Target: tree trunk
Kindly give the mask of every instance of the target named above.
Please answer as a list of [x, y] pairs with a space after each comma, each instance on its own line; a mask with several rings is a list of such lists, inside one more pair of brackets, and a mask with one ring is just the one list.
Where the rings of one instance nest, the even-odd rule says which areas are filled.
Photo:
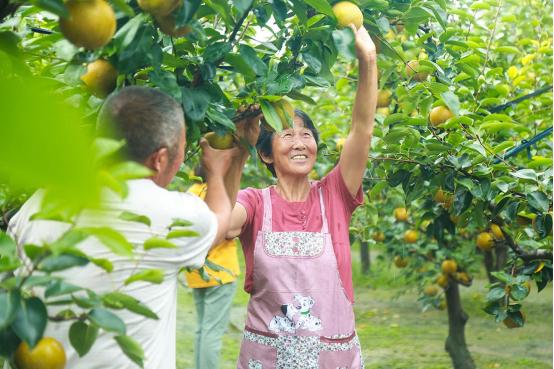
[[370, 268], [370, 254], [369, 243], [366, 241], [361, 241], [360, 244], [361, 269], [363, 275], [365, 275], [369, 274]]
[[484, 263], [486, 268], [487, 276], [490, 284], [495, 282], [495, 278], [492, 276], [491, 272], [495, 271], [494, 264], [493, 255], [492, 251], [484, 251]]
[[501, 242], [496, 245], [495, 250], [496, 261], [495, 265], [495, 269], [496, 271], [500, 271], [504, 270], [507, 260], [507, 254], [508, 248], [505, 242]]
[[445, 292], [446, 296], [449, 326], [449, 333], [445, 343], [445, 348], [452, 360], [454, 369], [475, 369], [476, 367], [467, 347], [465, 339], [465, 325], [468, 319], [467, 315], [462, 308], [459, 289], [459, 285], [451, 279], [449, 285]]

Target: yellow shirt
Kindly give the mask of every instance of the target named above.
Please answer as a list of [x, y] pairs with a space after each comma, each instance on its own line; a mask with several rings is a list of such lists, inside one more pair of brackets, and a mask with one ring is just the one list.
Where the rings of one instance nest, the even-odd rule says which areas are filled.
[[[201, 276], [199, 270], [194, 270], [185, 273], [188, 285], [192, 288], [203, 288], [215, 286], [232, 282], [236, 279], [240, 272], [239, 264], [237, 254], [237, 245], [235, 240], [226, 240], [215, 246], [210, 250], [207, 256], [207, 260], [232, 272], [232, 275], [226, 271], [217, 271], [210, 269], [206, 264], [203, 268], [210, 277], [210, 281], [205, 281]], [[194, 184], [189, 188], [188, 192], [197, 195], [204, 200], [206, 193], [206, 184]]]

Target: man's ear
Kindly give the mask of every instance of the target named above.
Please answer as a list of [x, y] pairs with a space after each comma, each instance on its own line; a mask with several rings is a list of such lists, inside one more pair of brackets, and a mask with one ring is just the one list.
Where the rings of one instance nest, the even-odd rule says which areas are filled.
[[163, 173], [167, 167], [169, 163], [169, 152], [166, 147], [162, 147], [150, 155], [145, 162], [145, 166], [154, 171], [156, 174]]

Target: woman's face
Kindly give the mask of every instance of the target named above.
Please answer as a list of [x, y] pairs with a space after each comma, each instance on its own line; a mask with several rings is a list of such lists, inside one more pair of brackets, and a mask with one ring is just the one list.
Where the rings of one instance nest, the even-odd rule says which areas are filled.
[[279, 133], [275, 133], [272, 142], [272, 157], [268, 158], [268, 162], [273, 163], [276, 173], [278, 177], [287, 176], [307, 176], [314, 167], [317, 156], [317, 144], [313, 135], [309, 128], [305, 127], [303, 120], [299, 117], [295, 115], [293, 127], [286, 129]]

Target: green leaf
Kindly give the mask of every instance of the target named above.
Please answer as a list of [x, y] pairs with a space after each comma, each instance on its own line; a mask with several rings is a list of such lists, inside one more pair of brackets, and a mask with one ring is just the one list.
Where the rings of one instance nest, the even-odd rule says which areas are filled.
[[553, 222], [552, 215], [548, 213], [544, 213], [546, 214], [540, 214], [536, 216], [535, 221], [534, 228], [541, 239], [545, 238], [546, 237], [552, 233]]
[[27, 278], [23, 284], [23, 287], [29, 288], [37, 286], [45, 286], [49, 284], [49, 283], [55, 278], [49, 275], [37, 276], [31, 275], [31, 276]]
[[133, 253], [133, 247], [121, 233], [111, 228], [107, 227], [90, 227], [86, 228], [79, 228], [84, 232], [90, 235], [95, 237], [103, 244], [115, 254], [117, 255], [130, 257]]
[[8, 235], [1, 231], [0, 232], [0, 273], [8, 271], [13, 271], [21, 265], [21, 262], [17, 254], [17, 247], [14, 241]]
[[209, 268], [214, 271], [221, 271], [226, 273], [232, 276], [235, 276], [235, 273], [234, 273], [230, 270], [220, 265], [215, 263], [210, 260], [206, 259], [205, 262], [205, 266]]
[[322, 63], [317, 57], [313, 55], [308, 52], [302, 52], [301, 55], [303, 60], [313, 72], [313, 73], [317, 74], [321, 71]]
[[42, 337], [47, 323], [47, 309], [43, 302], [37, 297], [32, 297], [28, 299], [21, 299], [16, 312], [15, 318], [11, 326], [16, 335], [28, 344], [30, 348], [34, 348], [35, 346]]
[[515, 47], [511, 46], [499, 46], [494, 49], [494, 51], [498, 53], [509, 54], [520, 54], [520, 50]]
[[144, 250], [147, 250], [159, 248], [178, 248], [175, 244], [168, 240], [156, 237], [151, 237], [144, 242], [143, 246]]
[[[89, 130], [82, 128], [91, 124], [83, 118], [84, 113], [61, 101], [69, 96], [53, 92], [62, 86], [52, 78], [46, 79], [36, 75], [29, 79], [20, 75], [16, 78], [3, 78], [0, 84], [0, 108], [3, 124], [0, 124], [0, 135], [2, 142], [0, 146], [0, 157], [10, 159], [0, 160], [0, 175], [4, 184], [9, 177], [9, 188], [14, 190], [25, 188], [25, 192], [32, 188], [47, 188], [53, 198], [63, 199], [63, 207], [74, 209], [84, 205], [96, 205], [99, 198], [97, 182], [95, 178], [96, 172], [93, 165], [91, 138], [88, 134]], [[26, 100], [33, 101], [33, 108], [23, 105]], [[46, 47], [35, 51], [40, 54], [50, 49]], [[56, 137], [56, 139], [46, 139], [46, 137]], [[41, 36], [37, 40], [49, 37]]]
[[498, 271], [494, 272], [491, 272], [491, 275], [500, 281], [505, 284], [511, 284], [513, 281], [513, 277], [508, 274], [502, 271]]
[[48, 246], [54, 255], [59, 255], [65, 252], [76, 248], [77, 245], [88, 237], [89, 235], [83, 232], [77, 228], [71, 228], [66, 232], [58, 239]]
[[302, 101], [307, 103], [311, 105], [316, 105], [316, 102], [310, 97], [299, 92], [295, 91], [291, 91], [286, 95], [292, 99]]
[[61, 17], [65, 18], [69, 17], [69, 13], [62, 0], [33, 0], [29, 2], [38, 7], [48, 11]]
[[486, 298], [487, 298], [487, 301], [493, 301], [501, 299], [505, 297], [505, 292], [504, 288], [500, 287], [495, 287], [489, 291]]
[[251, 47], [247, 45], [241, 44], [239, 47], [239, 54], [243, 57], [245, 61], [254, 71], [257, 76], [263, 76], [267, 74], [268, 67], [257, 55], [255, 50]]
[[126, 333], [126, 327], [124, 322], [117, 315], [106, 309], [100, 308], [95, 308], [90, 311], [88, 315], [88, 319], [96, 326], [108, 331], [123, 335]]
[[323, 0], [305, 0], [306, 3], [312, 7], [318, 12], [329, 16], [333, 18], [335, 18], [332, 8], [328, 2], [329, 1]]
[[413, 142], [418, 143], [421, 135], [418, 131], [410, 127], [399, 126], [401, 127], [396, 127], [388, 132], [383, 139], [386, 143], [394, 145], [401, 143], [403, 141], [409, 141]]
[[125, 0], [114, 0], [112, 1], [116, 8], [120, 10], [126, 15], [130, 17], [134, 17], [135, 15], [135, 13], [132, 7], [130, 5], [129, 6]]
[[142, 368], [144, 367], [144, 352], [142, 348], [138, 342], [131, 337], [122, 335], [116, 336], [114, 338], [126, 356]]
[[64, 270], [69, 268], [86, 265], [89, 261], [87, 258], [80, 256], [66, 253], [58, 255], [52, 255], [47, 257], [40, 262], [37, 267], [38, 269], [43, 271], [49, 273], [56, 271]]
[[505, 141], [501, 143], [492, 148], [492, 151], [496, 154], [497, 154], [508, 149], [513, 147], [516, 144], [515, 141]]
[[105, 304], [110, 307], [120, 308], [124, 308], [130, 311], [152, 319], [160, 319], [152, 310], [135, 298], [129, 295], [119, 292], [112, 292], [103, 296], [102, 299]]
[[266, 88], [266, 95], [273, 95], [280, 96], [285, 95], [290, 92], [294, 89], [301, 87], [305, 84], [304, 80], [299, 78], [295, 75], [292, 75], [287, 73], [279, 76], [274, 80], [267, 83]]
[[527, 194], [527, 198], [529, 206], [539, 211], [546, 212], [547, 212], [550, 206], [550, 201], [548, 197], [544, 192], [538, 191], [534, 191], [532, 192]]
[[191, 20], [201, 4], [201, 0], [189, 0], [185, 2], [181, 2], [181, 5], [177, 7], [177, 9], [173, 11], [174, 18], [175, 16], [176, 27], [181, 27], [187, 25]]
[[482, 130], [484, 130], [489, 133], [495, 133], [501, 131], [508, 131], [512, 129], [516, 130], [517, 131], [528, 131], [528, 128], [521, 125], [515, 123], [490, 121], [490, 122], [483, 123], [478, 127]]
[[332, 36], [334, 44], [339, 54], [346, 58], [348, 60], [352, 60], [356, 58], [356, 53], [354, 47], [354, 34], [350, 28], [346, 28], [341, 30], [335, 30], [332, 32]]
[[16, 256], [17, 254], [17, 248], [16, 244], [12, 238], [10, 237], [5, 233], [1, 231], [0, 232], [0, 255], [5, 256]]
[[19, 290], [14, 290], [10, 291], [0, 291], [0, 331], [4, 330], [4, 329], [10, 325], [15, 318], [15, 316], [17, 309], [20, 304], [20, 294]]
[[76, 305], [80, 307], [85, 309], [89, 309], [100, 305], [101, 301], [100, 300], [96, 294], [91, 293], [91, 291], [87, 291], [88, 295], [88, 298], [83, 296], [71, 295], [72, 300], [74, 301]]
[[525, 179], [535, 181], [539, 180], [538, 179], [537, 173], [533, 170], [529, 169], [523, 169], [513, 173], [509, 174], [517, 178]]
[[426, 84], [429, 89], [435, 96], [440, 97], [442, 93], [448, 92], [450, 88], [446, 85], [442, 83], [436, 82], [429, 82], [427, 83]]
[[69, 336], [70, 342], [73, 347], [77, 352], [80, 358], [87, 354], [95, 342], [99, 331], [98, 327], [93, 325], [89, 325], [82, 321], [75, 321], [71, 326], [69, 330]]
[[281, 132], [283, 129], [281, 120], [275, 109], [272, 104], [265, 100], [260, 100], [260, 106], [262, 110], [264, 120], [277, 132]]
[[406, 30], [411, 34], [415, 34], [420, 24], [421, 24], [428, 20], [431, 16], [435, 16], [433, 13], [421, 7], [411, 7], [404, 15], [403, 19], [405, 26]]
[[144, 224], [148, 226], [151, 226], [151, 221], [149, 217], [131, 212], [127, 211], [125, 211], [120, 214], [119, 219], [121, 219], [127, 221], [135, 222]]
[[93, 259], [90, 259], [91, 262], [104, 270], [109, 273], [111, 273], [113, 270], [113, 264], [110, 260], [103, 258], [97, 258]]
[[253, 1], [254, 0], [237, 0], [233, 1], [233, 4], [238, 11], [239, 9], [239, 14], [241, 15], [252, 5]]
[[210, 102], [210, 97], [208, 93], [201, 89], [196, 88], [192, 88], [182, 87], [182, 103], [186, 114], [188, 118], [192, 121], [202, 121], [204, 118]]
[[176, 229], [169, 232], [166, 237], [168, 239], [186, 237], [198, 237], [199, 233], [195, 231], [189, 230], [180, 229]]
[[3, 272], [9, 272], [13, 271], [18, 268], [21, 264], [21, 260], [16, 257], [11, 257], [3, 256], [5, 257], [0, 257], [0, 273]]
[[455, 215], [459, 215], [461, 214], [470, 207], [473, 199], [473, 196], [470, 191], [460, 186], [455, 192], [453, 206]]
[[55, 279], [48, 284], [44, 293], [46, 299], [53, 296], [57, 296], [72, 293], [83, 289], [78, 286], [65, 282], [59, 279]]
[[182, 98], [181, 89], [177, 82], [177, 78], [174, 73], [169, 71], [156, 69], [148, 73], [149, 78], [151, 83], [152, 83], [161, 90], [167, 93], [179, 102]]
[[529, 289], [523, 284], [513, 284], [515, 285], [511, 285], [510, 293], [510, 297], [514, 300], [516, 301], [520, 301], [526, 298], [529, 293]]
[[384, 119], [383, 124], [383, 125], [387, 126], [393, 124], [398, 124], [404, 122], [409, 117], [405, 114], [401, 113], [393, 113], [395, 114], [391, 114]]
[[227, 53], [231, 51], [232, 47], [231, 43], [225, 42], [216, 42], [218, 43], [211, 44], [207, 47], [203, 54], [205, 62], [210, 63], [215, 63], [222, 59]]
[[322, 77], [318, 76], [308, 75], [310, 74], [304, 74], [304, 77], [308, 85], [309, 85], [326, 88], [331, 86], [331, 83], [326, 79]]
[[224, 60], [230, 65], [235, 68], [235, 70], [245, 76], [246, 80], [250, 81], [255, 78], [256, 74], [253, 68], [245, 59], [241, 54], [228, 53], [225, 56]]
[[168, 228], [170, 229], [174, 227], [185, 227], [192, 226], [193, 224], [193, 222], [189, 221], [190, 220], [174, 218], [171, 224]]
[[400, 169], [388, 178], [388, 182], [390, 186], [395, 187], [404, 182], [408, 181], [411, 175], [412, 174], [408, 171], [404, 169]]
[[155, 284], [159, 284], [163, 282], [164, 276], [163, 271], [156, 269], [151, 269], [147, 270], [144, 270], [134, 274], [127, 278], [123, 284], [128, 285], [134, 282], [141, 281], [145, 281], [150, 282]]
[[455, 116], [459, 116], [460, 102], [457, 96], [457, 95], [450, 91], [448, 91], [440, 94], [443, 100], [448, 107]]
[[210, 104], [206, 113], [208, 119], [215, 123], [217, 123], [233, 131], [237, 128], [236, 127], [233, 121], [223, 113], [216, 109], [216, 107], [212, 104]]
[[114, 36], [113, 41], [117, 46], [119, 50], [123, 50], [131, 45], [135, 38], [141, 25], [146, 22], [146, 15], [140, 12], [139, 14], [127, 22], [120, 28], [118, 30]]

